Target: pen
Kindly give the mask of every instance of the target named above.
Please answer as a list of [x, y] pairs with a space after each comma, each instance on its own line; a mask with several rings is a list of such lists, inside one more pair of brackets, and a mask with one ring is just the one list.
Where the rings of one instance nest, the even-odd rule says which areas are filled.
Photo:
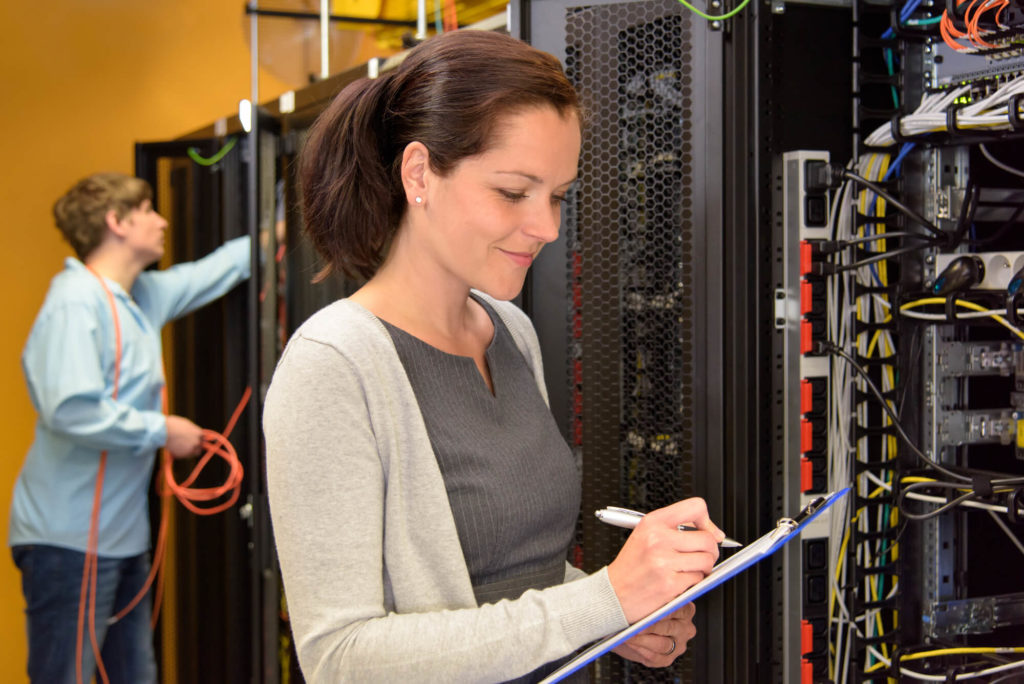
[[[644, 516], [643, 513], [629, 509], [614, 507], [608, 507], [595, 512], [596, 517], [603, 522], [619, 527], [630, 529], [634, 529], [639, 522]], [[737, 548], [743, 546], [738, 542], [727, 537], [719, 545], [726, 548]], [[693, 526], [680, 524], [678, 527], [681, 531], [694, 531], [699, 529]]]

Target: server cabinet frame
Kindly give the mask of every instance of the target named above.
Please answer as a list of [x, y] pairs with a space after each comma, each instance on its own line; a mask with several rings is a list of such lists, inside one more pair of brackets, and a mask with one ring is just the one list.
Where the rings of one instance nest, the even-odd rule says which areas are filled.
[[[756, 333], [750, 319], [757, 290], [746, 280], [757, 275], [748, 248], [750, 202], [743, 201], [724, 226], [724, 148], [723, 33], [671, 0], [572, 3], [561, 0], [535, 0], [511, 4], [510, 32], [559, 58], [580, 92], [589, 120], [585, 128], [579, 178], [564, 214], [562, 234], [540, 254], [528, 279], [522, 303], [538, 330], [552, 410], [582, 469], [583, 495], [577, 560], [590, 572], [613, 560], [626, 535], [597, 522], [592, 511], [607, 505], [659, 506], [692, 494], [706, 497], [713, 517], [734, 534], [754, 532], [760, 521], [749, 517], [747, 484], [758, 476], [756, 438], [758, 414], [747, 365], [733, 365], [733, 355], [752, 360]], [[755, 658], [746, 648], [759, 620], [756, 606], [732, 590], [709, 595], [696, 612], [699, 637], [689, 645], [688, 655], [666, 671], [648, 670], [612, 657], [599, 660], [593, 674], [598, 681], [737, 681], [746, 679]], [[665, 389], [664, 397], [642, 396], [652, 387]], [[661, 424], [671, 427], [655, 435], [644, 431]], [[746, 109], [728, 125], [746, 121]], [[727, 245], [726, 235], [740, 238], [738, 245]], [[746, 164], [738, 173], [746, 186]], [[658, 120], [649, 127], [638, 119]]]

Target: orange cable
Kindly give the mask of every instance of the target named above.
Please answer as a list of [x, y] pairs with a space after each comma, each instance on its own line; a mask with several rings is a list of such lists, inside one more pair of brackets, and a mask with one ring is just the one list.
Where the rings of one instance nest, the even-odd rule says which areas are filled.
[[443, 25], [444, 31], [453, 31], [458, 29], [458, 25], [456, 5], [456, 0], [444, 0], [444, 16]]
[[[108, 621], [108, 628], [126, 615], [144, 598], [158, 573], [160, 578], [155, 592], [151, 625], [155, 626], [163, 594], [163, 563], [165, 556], [167, 523], [170, 512], [170, 494], [174, 494], [185, 507], [197, 514], [210, 515], [225, 510], [236, 502], [240, 492], [243, 470], [233, 446], [227, 439], [251, 396], [251, 387], [246, 387], [243, 396], [232, 415], [223, 434], [207, 429], [202, 431], [206, 452], [185, 482], [180, 485], [174, 482], [171, 465], [174, 459], [166, 449], [162, 449], [164, 485], [161, 491], [161, 520], [151, 570], [141, 591], [120, 611]], [[88, 595], [89, 632], [97, 669], [103, 684], [109, 684], [95, 632], [95, 604], [98, 564], [98, 524], [107, 454], [106, 450], [101, 452], [83, 571], [76, 639], [76, 682], [83, 684], [82, 661], [83, 629]], [[214, 454], [228, 461], [230, 470], [227, 482], [218, 488], [188, 489]], [[113, 295], [103, 278], [91, 267], [85, 266], [99, 281], [107, 296], [112, 314], [115, 331], [115, 360], [112, 398], [116, 399], [118, 394], [121, 360], [122, 344], [119, 320]], [[215, 499], [231, 491], [228, 500], [216, 506], [205, 508], [195, 507], [189, 500], [206, 501]], [[168, 414], [166, 383], [162, 390], [163, 413]]]
[[[106, 684], [108, 679], [102, 660], [95, 630], [95, 598], [97, 586], [98, 554], [98, 523], [107, 455], [107, 450], [102, 450], [100, 456], [92, 510], [90, 517], [90, 526], [83, 568], [83, 576], [77, 625], [76, 652], [76, 679], [79, 684], [83, 682], [82, 662], [83, 636], [83, 625], [85, 618], [87, 596], [90, 640], [101, 679]], [[113, 295], [103, 278], [91, 267], [86, 265], [87, 269], [98, 279], [107, 297], [112, 314], [115, 331], [115, 359], [112, 398], [116, 399], [119, 392], [119, 386], [122, 344], [119, 320]]]
[[[203, 429], [203, 435], [207, 445], [207, 451], [185, 482], [180, 485], [174, 482], [172, 464], [174, 459], [166, 449], [162, 450], [162, 480], [158, 488], [161, 499], [161, 519], [153, 562], [147, 579], [140, 591], [125, 607], [111, 618], [111, 624], [121, 619], [133, 609], [149, 590], [158, 574], [160, 578], [154, 600], [152, 623], [155, 627], [159, 611], [159, 600], [162, 596], [163, 576], [162, 570], [165, 553], [167, 523], [170, 511], [170, 495], [174, 494], [183, 505], [195, 514], [210, 515], [225, 510], [233, 504], [239, 496], [243, 470], [233, 447], [226, 437], [230, 434], [252, 394], [250, 387], [246, 387], [241, 400], [235, 409], [222, 435], [213, 430]], [[227, 481], [221, 487], [201, 489], [188, 489], [189, 485], [197, 478], [214, 453], [223, 457], [229, 463], [230, 471]], [[231, 490], [230, 499], [216, 507], [202, 508], [194, 506], [189, 500], [209, 500], [222, 495]], [[166, 385], [163, 392], [164, 411], [167, 412]]]

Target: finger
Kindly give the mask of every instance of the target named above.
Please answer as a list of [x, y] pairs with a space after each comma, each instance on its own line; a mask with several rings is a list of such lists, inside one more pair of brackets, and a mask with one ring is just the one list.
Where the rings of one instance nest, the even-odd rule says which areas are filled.
[[656, 662], [657, 656], [648, 649], [641, 647], [634, 647], [631, 641], [627, 641], [614, 649], [614, 652], [626, 659], [643, 664], [648, 667], [657, 667]]
[[631, 639], [629, 643], [634, 646], [645, 648], [653, 655], [668, 655], [673, 652], [679, 647], [680, 639], [674, 634], [663, 634], [651, 632], [642, 632]]
[[699, 582], [705, 577], [705, 573], [701, 572], [679, 572], [675, 577], [676, 587], [675, 592], [677, 596]]
[[678, 551], [677, 553], [668, 554], [664, 561], [666, 567], [678, 573], [700, 573], [701, 578], [711, 570], [717, 558], [717, 553], [705, 551]]
[[684, 531], [673, 529], [668, 532], [672, 548], [678, 552], [684, 553], [702, 551], [713, 555], [716, 560], [719, 555], [719, 548], [718, 541], [712, 532], [697, 530], [688, 530]]

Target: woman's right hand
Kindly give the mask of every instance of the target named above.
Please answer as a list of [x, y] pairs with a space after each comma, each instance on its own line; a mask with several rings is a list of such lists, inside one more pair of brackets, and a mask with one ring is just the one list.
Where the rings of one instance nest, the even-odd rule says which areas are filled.
[[203, 431], [200, 427], [187, 418], [175, 415], [167, 415], [166, 419], [167, 437], [165, 448], [176, 459], [198, 456], [202, 451], [202, 441]]
[[[608, 567], [609, 578], [627, 620], [631, 624], [653, 612], [703, 578], [710, 570], [719, 556], [718, 544], [726, 535], [710, 521], [705, 501], [700, 498], [690, 498], [648, 513], [631, 533], [617, 556]], [[678, 526], [685, 523], [699, 528], [694, 531], [679, 531]]]

